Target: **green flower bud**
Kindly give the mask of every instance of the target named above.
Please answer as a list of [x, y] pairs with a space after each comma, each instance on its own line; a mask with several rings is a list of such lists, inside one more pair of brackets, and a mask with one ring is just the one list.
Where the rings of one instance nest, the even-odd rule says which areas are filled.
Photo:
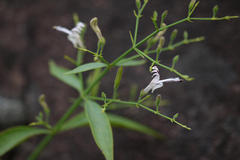
[[138, 10], [139, 9], [141, 8], [141, 1], [140, 0], [136, 0], [136, 4]]
[[166, 10], [162, 13], [161, 17], [161, 21], [160, 26], [162, 26], [162, 24], [163, 24], [166, 17], [168, 13], [168, 11]]
[[217, 13], [219, 9], [218, 5], [215, 5], [213, 8], [213, 18], [215, 18]]
[[148, 4], [148, 0], [144, 0], [145, 5], [147, 2]]
[[177, 55], [173, 58], [172, 63], [172, 67], [170, 68], [174, 69], [176, 64], [177, 63], [179, 59], [179, 55]]
[[154, 21], [157, 21], [158, 14], [156, 10], [153, 12], [153, 15], [151, 19]]
[[173, 43], [173, 42], [175, 39], [177, 35], [178, 31], [177, 29], [174, 29], [171, 34], [170, 36], [170, 40], [169, 45], [170, 47]]
[[163, 47], [165, 43], [165, 37], [161, 36], [163, 37], [160, 37], [158, 47], [157, 45], [157, 50], [160, 51]]
[[184, 40], [188, 40], [188, 32], [186, 31], [185, 30], [183, 34]]
[[191, 12], [196, 2], [196, 0], [191, 0], [188, 7], [189, 12]]
[[158, 29], [159, 28], [157, 23], [157, 19], [158, 15], [157, 11], [154, 11], [153, 13], [153, 17], [152, 15], [151, 19], [154, 25], [155, 29]]

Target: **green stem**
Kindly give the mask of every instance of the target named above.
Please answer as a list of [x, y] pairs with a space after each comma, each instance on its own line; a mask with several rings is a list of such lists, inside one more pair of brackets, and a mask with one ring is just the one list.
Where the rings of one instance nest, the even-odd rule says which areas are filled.
[[193, 17], [189, 18], [190, 22], [192, 20], [201, 20], [206, 21], [204, 20], [208, 21], [212, 21], [210, 20], [214, 21], [223, 20], [227, 20], [239, 18], [239, 16], [225, 16], [223, 17], [218, 17], [220, 18], [216, 17], [206, 17], [208, 18], [195, 17], [197, 18]]
[[[140, 15], [139, 15], [139, 12], [138, 15], [136, 16], [135, 32], [134, 32], [133, 47], [136, 44], [136, 40], [137, 40], [138, 26], [139, 26], [139, 19], [140, 19]], [[140, 12], [140, 11], [139, 11]]]
[[[80, 66], [83, 62], [83, 59], [85, 52], [84, 52], [80, 50], [78, 50], [77, 55], [77, 61], [76, 66]], [[82, 73], [78, 73], [78, 75], [80, 86], [80, 94], [82, 94], [84, 89], [83, 78]]]
[[28, 160], [35, 160], [39, 155], [42, 150], [43, 150], [53, 137], [53, 135], [51, 134], [47, 135], [44, 137], [44, 138], [38, 145], [28, 158]]
[[137, 39], [138, 29], [139, 25], [139, 21], [142, 15], [141, 15], [147, 3], [145, 2], [141, 8], [142, 9], [138, 10], [138, 14], [136, 16], [135, 31], [134, 33], [133, 46], [135, 46]]

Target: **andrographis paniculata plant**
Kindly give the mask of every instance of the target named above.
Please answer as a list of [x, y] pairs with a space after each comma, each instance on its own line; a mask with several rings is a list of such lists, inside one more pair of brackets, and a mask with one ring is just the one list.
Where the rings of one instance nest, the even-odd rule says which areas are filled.
[[[143, 11], [149, 0], [136, 0], [136, 10], [134, 13], [136, 20], [135, 30], [133, 32], [129, 31], [130, 37], [132, 43], [131, 47], [111, 62], [105, 59], [105, 53], [103, 51], [106, 41], [98, 24], [98, 20], [95, 16], [90, 22], [90, 26], [98, 38], [97, 49], [96, 51], [89, 50], [84, 43], [84, 36], [87, 26], [85, 23], [79, 21], [76, 14], [73, 18], [76, 26], [70, 30], [64, 27], [56, 26], [53, 28], [66, 34], [68, 39], [77, 50], [77, 54], [76, 59], [67, 56], [63, 56], [66, 60], [74, 65], [74, 69], [67, 69], [59, 66], [53, 61], [49, 62], [50, 73], [59, 80], [63, 82], [78, 91], [79, 95], [68, 109], [56, 124], [50, 125], [48, 120], [50, 115], [50, 110], [45, 100], [44, 95], [40, 96], [39, 101], [44, 110], [36, 117], [36, 121], [27, 126], [19, 126], [8, 129], [0, 133], [0, 156], [1, 156], [25, 140], [35, 135], [45, 134], [45, 136], [29, 157], [29, 160], [33, 160], [37, 158], [42, 151], [53, 138], [57, 134], [72, 129], [84, 126], [89, 125], [94, 139], [97, 145], [107, 160], [114, 160], [112, 126], [120, 126], [147, 134], [162, 139], [162, 135], [146, 126], [142, 125], [137, 122], [110, 113], [110, 110], [119, 108], [122, 106], [136, 106], [136, 109], [143, 109], [168, 120], [188, 130], [192, 129], [178, 121], [177, 122], [178, 113], [168, 116], [159, 111], [159, 107], [165, 103], [159, 94], [155, 98], [151, 98], [153, 92], [162, 87], [165, 82], [171, 82], [190, 81], [194, 79], [187, 75], [178, 72], [175, 66], [179, 59], [178, 55], [174, 56], [170, 67], [159, 62], [160, 55], [165, 51], [170, 51], [180, 46], [204, 40], [204, 37], [188, 38], [187, 30], [183, 34], [183, 40], [179, 42], [174, 42], [178, 32], [175, 28], [170, 35], [168, 45], [165, 41], [165, 33], [169, 29], [181, 23], [208, 20], [208, 21], [227, 20], [238, 18], [237, 16], [233, 16], [217, 17], [218, 6], [213, 7], [213, 13], [211, 17], [199, 18], [192, 16], [200, 1], [191, 0], [188, 7], [188, 11], [186, 17], [170, 24], [166, 24], [165, 21], [168, 12], [164, 10], [159, 19], [157, 11], [153, 12], [152, 20], [155, 30], [151, 33], [141, 40], [138, 40], [138, 32], [139, 22], [142, 16]], [[119, 98], [118, 91], [122, 77], [123, 69], [127, 67], [143, 65], [147, 61], [151, 62], [150, 70], [152, 73], [152, 80], [148, 85], [137, 94], [137, 90], [136, 85], [132, 87], [129, 101]], [[102, 78], [116, 67], [118, 67], [114, 82], [113, 91], [113, 96], [106, 95], [103, 91], [99, 92], [99, 88]], [[159, 69], [164, 69], [176, 74], [177, 78], [160, 79]], [[89, 63], [84, 63], [83, 58], [86, 53], [93, 55], [93, 62]], [[72, 117], [71, 116], [77, 108], [82, 106], [84, 107], [84, 111]], [[156, 99], [154, 109], [146, 104], [147, 101], [155, 102], [152, 99]], [[83, 77], [82, 73], [89, 71], [88, 78]], [[144, 50], [139, 50], [140, 47], [146, 46]], [[131, 53], [136, 55], [129, 56]], [[40, 128], [35, 126], [42, 126]]]

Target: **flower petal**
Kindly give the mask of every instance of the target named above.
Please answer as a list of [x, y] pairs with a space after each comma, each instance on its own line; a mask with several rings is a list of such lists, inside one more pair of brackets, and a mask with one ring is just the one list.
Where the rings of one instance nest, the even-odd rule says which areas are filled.
[[76, 33], [80, 34], [85, 26], [85, 24], [81, 22], [78, 22], [76, 26], [76, 28], [75, 26], [72, 30], [72, 32], [78, 32]]
[[63, 32], [67, 34], [71, 34], [72, 32], [68, 29], [64, 27], [60, 26], [54, 26], [53, 28], [57, 30], [58, 31]]
[[152, 88], [152, 93], [157, 89], [162, 87], [163, 85], [163, 83], [159, 83]]

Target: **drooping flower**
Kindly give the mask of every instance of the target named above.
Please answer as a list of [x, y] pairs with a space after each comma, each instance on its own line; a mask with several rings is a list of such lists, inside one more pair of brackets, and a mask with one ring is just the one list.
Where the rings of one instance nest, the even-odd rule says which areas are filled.
[[152, 80], [149, 84], [144, 90], [145, 93], [148, 93], [151, 89], [152, 94], [154, 91], [155, 90], [162, 87], [163, 85], [163, 83], [168, 82], [180, 82], [183, 80], [178, 77], [176, 78], [171, 78], [160, 80], [160, 74], [157, 72], [159, 71], [157, 67], [155, 66], [153, 66], [152, 71], [152, 75], [153, 79]]
[[68, 34], [68, 40], [72, 42], [73, 46], [76, 48], [84, 48], [84, 46], [83, 42], [81, 38], [81, 35], [84, 29], [85, 25], [84, 23], [80, 22], [78, 22], [76, 26], [72, 29], [70, 30], [64, 27], [60, 26], [54, 26], [54, 29], [59, 30], [57, 31], [63, 32], [67, 34]]

